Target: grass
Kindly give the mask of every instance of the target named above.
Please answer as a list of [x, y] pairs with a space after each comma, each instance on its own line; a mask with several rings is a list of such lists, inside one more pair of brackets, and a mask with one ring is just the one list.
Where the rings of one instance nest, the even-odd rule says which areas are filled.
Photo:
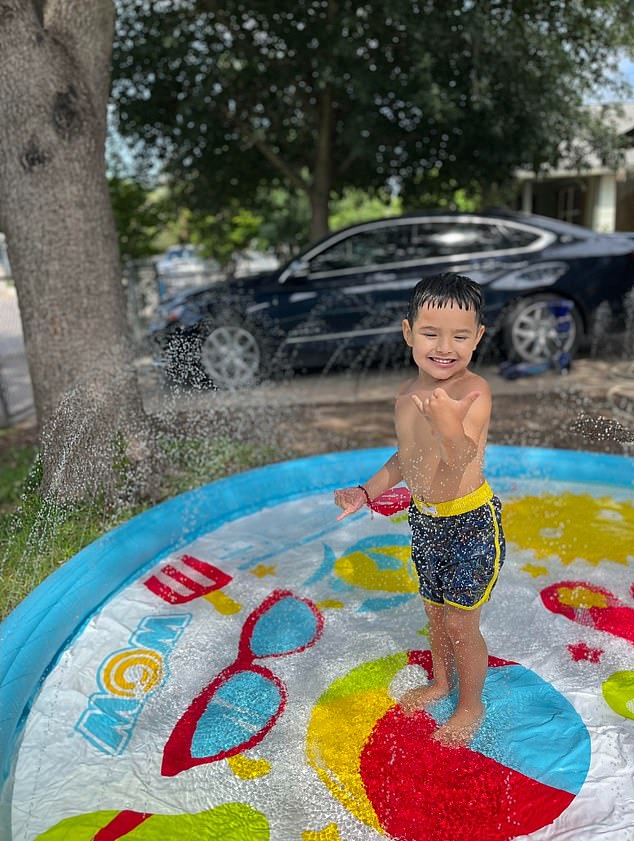
[[13, 447], [0, 456], [0, 510], [17, 504], [23, 491], [25, 481], [36, 458], [37, 451], [35, 446], [30, 445]]
[[[154, 505], [154, 501], [131, 506], [112, 508], [97, 500], [74, 506], [64, 506], [43, 498], [38, 489], [40, 471], [37, 448], [29, 444], [18, 444], [6, 450], [0, 450], [0, 620], [4, 619], [36, 586], [81, 549], [122, 522]], [[161, 479], [158, 495], [160, 499], [165, 499], [225, 476], [278, 460], [281, 454], [274, 448], [220, 437], [215, 439], [163, 439], [162, 446], [167, 457], [168, 466]]]

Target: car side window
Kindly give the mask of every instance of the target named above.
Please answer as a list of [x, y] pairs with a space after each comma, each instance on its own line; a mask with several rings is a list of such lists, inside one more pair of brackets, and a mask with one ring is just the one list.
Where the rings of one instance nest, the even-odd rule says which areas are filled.
[[508, 225], [499, 225], [498, 227], [506, 242], [506, 247], [511, 248], [527, 247], [538, 239], [539, 233], [522, 228], [518, 228]]
[[410, 255], [410, 225], [403, 225], [379, 227], [353, 234], [326, 248], [309, 261], [310, 274], [354, 268], [362, 268], [414, 259]]
[[417, 223], [413, 228], [412, 239], [413, 259], [437, 258], [478, 252], [499, 250], [509, 247], [502, 233], [497, 225], [482, 223], [441, 221], [430, 220]]

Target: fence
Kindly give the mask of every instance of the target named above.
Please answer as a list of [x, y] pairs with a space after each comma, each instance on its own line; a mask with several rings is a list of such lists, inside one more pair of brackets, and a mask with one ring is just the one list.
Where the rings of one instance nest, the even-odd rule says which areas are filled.
[[133, 341], [138, 354], [147, 352], [148, 329], [160, 306], [174, 296], [206, 287], [225, 278], [226, 274], [221, 271], [214, 271], [207, 269], [195, 269], [158, 273], [154, 260], [128, 262], [123, 268], [123, 283], [126, 290], [128, 321]]
[[[22, 334], [21, 318], [14, 286], [10, 278], [0, 271], [0, 428], [10, 427], [35, 415], [32, 389]], [[204, 272], [188, 273], [158, 278], [153, 261], [142, 261], [125, 265], [123, 273], [123, 284], [126, 292], [128, 321], [135, 352], [138, 358], [149, 354], [148, 339], [149, 326], [163, 297], [215, 282], [218, 278], [215, 274]]]

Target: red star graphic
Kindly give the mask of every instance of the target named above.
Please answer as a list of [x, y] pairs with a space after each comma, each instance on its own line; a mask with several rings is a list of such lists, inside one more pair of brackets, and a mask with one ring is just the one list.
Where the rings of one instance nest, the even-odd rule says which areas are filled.
[[597, 649], [589, 647], [585, 642], [580, 642], [576, 644], [569, 644], [567, 647], [574, 661], [576, 662], [584, 660], [594, 663], [598, 663], [602, 654], [604, 653], [604, 649]]

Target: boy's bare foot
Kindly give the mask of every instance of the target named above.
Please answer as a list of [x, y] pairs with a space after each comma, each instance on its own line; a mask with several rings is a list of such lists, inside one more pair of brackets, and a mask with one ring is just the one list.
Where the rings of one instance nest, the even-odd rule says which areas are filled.
[[433, 734], [431, 738], [448, 747], [466, 746], [474, 737], [485, 717], [485, 709], [481, 703], [478, 707], [466, 708], [458, 708], [448, 721]]
[[439, 685], [434, 682], [421, 687], [417, 687], [407, 690], [398, 701], [405, 714], [410, 714], [448, 695], [450, 691], [449, 687], [445, 685]]

